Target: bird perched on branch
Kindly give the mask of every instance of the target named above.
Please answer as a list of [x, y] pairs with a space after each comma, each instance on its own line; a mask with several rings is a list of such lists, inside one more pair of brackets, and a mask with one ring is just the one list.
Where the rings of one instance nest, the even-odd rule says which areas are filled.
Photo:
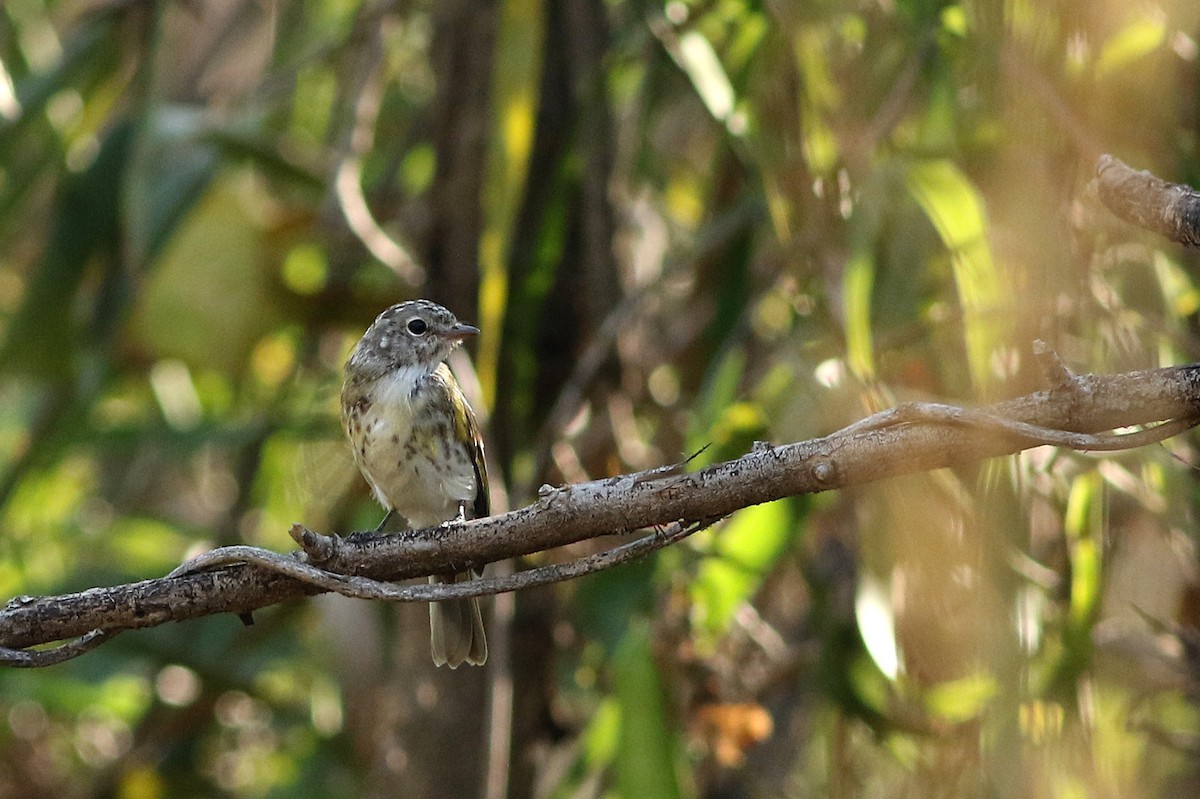
[[[444, 361], [463, 340], [479, 333], [476, 327], [459, 322], [449, 310], [426, 299], [399, 303], [381, 313], [356, 345], [345, 366], [345, 380], [341, 395], [342, 425], [353, 447], [355, 461], [387, 514], [378, 529], [382, 530], [398, 515], [416, 530], [454, 520], [489, 516], [489, 493], [482, 441], [476, 419], [460, 387]], [[477, 598], [430, 603], [432, 657], [436, 665], [484, 664], [488, 652]], [[430, 581], [454, 582], [472, 578], [471, 572], [431, 577]]]

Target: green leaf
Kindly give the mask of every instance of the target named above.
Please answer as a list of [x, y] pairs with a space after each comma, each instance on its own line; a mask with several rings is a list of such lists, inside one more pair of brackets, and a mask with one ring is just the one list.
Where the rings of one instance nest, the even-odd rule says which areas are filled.
[[609, 697], [602, 701], [595, 711], [582, 735], [583, 755], [585, 761], [591, 768], [599, 768], [609, 765], [616, 756], [621, 732], [621, 709], [616, 699]]
[[655, 595], [654, 575], [657, 558], [652, 556], [639, 559], [616, 568], [602, 571], [578, 581], [573, 616], [582, 634], [588, 638], [601, 641], [609, 652], [614, 651], [626, 637], [630, 619], [649, 612], [653, 606]]
[[500, 7], [492, 85], [493, 109], [483, 197], [483, 223], [479, 251], [480, 287], [479, 307], [481, 334], [476, 357], [476, 367], [485, 398], [489, 405], [494, 405], [500, 357], [501, 338], [510, 290], [506, 265], [513, 231], [526, 183], [534, 139], [542, 65], [542, 46], [546, 12], [541, 0], [506, 0]]
[[648, 626], [643, 623], [630, 628], [617, 651], [614, 661], [615, 693], [621, 707], [617, 765], [617, 783], [621, 796], [643, 799], [671, 799], [682, 795], [676, 771], [673, 726], [669, 723], [661, 678], [652, 657]]
[[790, 544], [797, 527], [792, 500], [781, 500], [740, 510], [714, 535], [716, 554], [704, 558], [690, 587], [695, 623], [710, 640], [726, 631], [737, 609], [754, 595]]
[[989, 701], [996, 695], [998, 688], [996, 681], [992, 676], [980, 673], [939, 684], [928, 691], [924, 699], [926, 707], [930, 713], [952, 723], [959, 723], [968, 721], [981, 715]]
[[955, 284], [963, 314], [964, 333], [969, 371], [976, 390], [985, 394], [989, 386], [995, 382], [990, 364], [993, 355], [1005, 341], [1008, 323], [1002, 311], [1006, 294], [986, 237], [986, 217], [983, 198], [960, 168], [948, 159], [919, 162], [906, 172], [909, 191], [923, 210], [951, 255]]
[[113, 262], [120, 247], [119, 190], [130, 150], [131, 126], [125, 123], [114, 128], [101, 145], [99, 153], [84, 172], [64, 180], [56, 202], [51, 232], [44, 253], [0, 350], [0, 364], [20, 368], [42, 377], [61, 377], [72, 365], [71, 360], [80, 332], [71, 313], [87, 267], [94, 257], [106, 255], [111, 269], [117, 268]]
[[1106, 526], [1103, 482], [1098, 472], [1092, 471], [1079, 476], [1072, 483], [1064, 520], [1070, 564], [1070, 589], [1067, 612], [1063, 621], [1062, 638], [1062, 652], [1048, 679], [1048, 692], [1055, 696], [1072, 697], [1079, 677], [1088, 667], [1092, 656], [1092, 631], [1101, 609], [1104, 580], [1103, 536]]
[[851, 251], [843, 276], [843, 302], [847, 357], [851, 371], [862, 380], [875, 376], [874, 348], [872, 326], [872, 298], [876, 276], [876, 265], [874, 241], [877, 230], [877, 221], [874, 214], [865, 211], [856, 215], [851, 223]]

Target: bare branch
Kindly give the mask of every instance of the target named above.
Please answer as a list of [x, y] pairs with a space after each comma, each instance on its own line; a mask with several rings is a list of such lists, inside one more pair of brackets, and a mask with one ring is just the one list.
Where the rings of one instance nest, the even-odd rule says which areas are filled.
[[[936, 404], [904, 405], [863, 420], [827, 437], [780, 446], [760, 445], [744, 456], [692, 472], [666, 467], [558, 488], [544, 486], [536, 503], [503, 515], [397, 534], [356, 533], [344, 538], [322, 535], [297, 525], [293, 532], [304, 552], [283, 555], [247, 547], [228, 548], [203, 555], [167, 577], [55, 597], [18, 597], [0, 609], [0, 664], [23, 666], [48, 665], [75, 655], [116, 632], [221, 613], [240, 614], [326, 590], [370, 598], [422, 601], [509, 591], [602, 569], [672, 542], [739, 509], [788, 496], [849, 487], [904, 474], [969, 463], [1045, 444], [1088, 450], [1125, 449], [1157, 441], [1193, 426], [1200, 417], [1200, 364], [1106, 376], [1074, 376], [1045, 352], [1041, 354], [1052, 388], [975, 410]], [[457, 584], [394, 586], [386, 582], [455, 571], [605, 535], [652, 528], [659, 532], [585, 559], [502, 577]], [[30, 653], [22, 649], [70, 639], [67, 648]], [[1144, 426], [1143, 430], [1119, 435], [1108, 431]]]
[[[167, 579], [229, 565], [252, 565], [293, 578], [319, 589], [353, 598], [405, 602], [431, 602], [504, 593], [575, 578], [624, 563], [680, 540], [710, 525], [713, 520], [692, 524], [679, 522], [623, 545], [587, 557], [492, 578], [480, 578], [456, 583], [434, 582], [402, 586], [365, 577], [340, 574], [311, 566], [292, 555], [282, 555], [255, 547], [231, 546], [209, 551], [190, 560], [167, 575]], [[319, 539], [335, 539], [296, 525], [292, 531], [310, 544]]]
[[1177, 242], [1193, 246], [1200, 246], [1200, 193], [1188, 186], [1166, 182], [1146, 171], [1136, 171], [1115, 157], [1106, 154], [1099, 157], [1096, 168], [1099, 195], [1103, 203], [1120, 218]]

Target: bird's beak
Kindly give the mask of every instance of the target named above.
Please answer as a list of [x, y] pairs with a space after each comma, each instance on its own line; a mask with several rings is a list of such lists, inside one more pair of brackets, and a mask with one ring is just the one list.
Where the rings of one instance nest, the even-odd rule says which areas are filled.
[[468, 324], [458, 323], [451, 328], [446, 334], [446, 337], [453, 340], [461, 340], [479, 334], [480, 330], [476, 327]]

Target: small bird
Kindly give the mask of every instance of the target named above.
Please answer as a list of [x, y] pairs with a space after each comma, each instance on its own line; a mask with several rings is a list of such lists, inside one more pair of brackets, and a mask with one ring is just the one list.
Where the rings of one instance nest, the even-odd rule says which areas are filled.
[[[342, 425], [352, 445], [357, 465], [387, 513], [378, 529], [382, 530], [397, 515], [415, 530], [454, 520], [489, 516], [489, 493], [482, 440], [475, 415], [444, 360], [466, 338], [478, 334], [478, 328], [459, 322], [449, 310], [426, 299], [395, 304], [380, 314], [355, 347], [346, 364], [341, 400]], [[477, 598], [430, 603], [432, 657], [437, 666], [482, 665], [487, 659], [487, 646]], [[429, 578], [431, 582], [455, 582], [471, 578], [471, 572]]]

